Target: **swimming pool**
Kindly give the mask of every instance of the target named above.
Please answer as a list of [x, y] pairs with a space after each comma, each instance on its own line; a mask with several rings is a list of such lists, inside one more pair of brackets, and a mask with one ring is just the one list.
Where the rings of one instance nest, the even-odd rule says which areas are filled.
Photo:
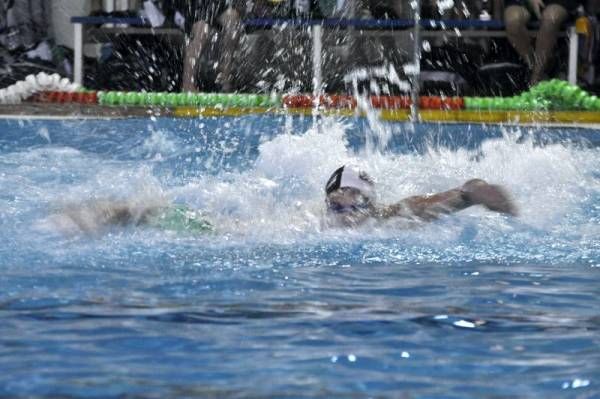
[[[387, 124], [351, 119], [320, 119], [277, 116], [252, 116], [237, 118], [88, 120], [84, 121], [0, 120], [0, 319], [0, 396], [139, 397], [443, 397], [448, 398], [521, 397], [596, 397], [600, 395], [600, 134], [592, 129], [504, 127], [475, 125]], [[447, 189], [475, 176], [507, 185], [518, 203], [522, 215], [515, 220], [475, 208], [408, 231], [392, 224], [349, 231], [322, 228], [323, 186], [331, 171], [341, 163], [355, 163], [368, 170], [377, 182], [382, 203], [408, 195]], [[208, 235], [181, 234], [147, 227], [111, 229], [90, 237], [63, 224], [55, 215], [62, 205], [97, 198], [135, 198], [141, 202], [159, 197], [206, 211], [218, 230]]]

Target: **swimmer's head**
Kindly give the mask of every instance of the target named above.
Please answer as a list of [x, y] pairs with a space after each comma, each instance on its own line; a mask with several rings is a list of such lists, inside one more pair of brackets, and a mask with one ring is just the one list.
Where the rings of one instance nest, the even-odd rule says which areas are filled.
[[352, 224], [360, 222], [369, 216], [374, 206], [375, 193], [373, 180], [364, 172], [352, 167], [342, 166], [335, 171], [331, 176], [328, 181], [325, 188], [326, 196], [326, 203], [328, 212], [339, 216], [350, 217]]

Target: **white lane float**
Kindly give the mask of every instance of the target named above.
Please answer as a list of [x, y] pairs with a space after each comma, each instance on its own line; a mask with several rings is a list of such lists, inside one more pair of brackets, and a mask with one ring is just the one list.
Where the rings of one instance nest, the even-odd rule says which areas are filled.
[[24, 100], [36, 93], [44, 91], [51, 91], [74, 92], [79, 91], [81, 87], [79, 84], [73, 83], [67, 78], [62, 78], [59, 74], [55, 73], [50, 75], [44, 72], [41, 72], [36, 75], [30, 74], [23, 80], [17, 82], [12, 85], [0, 90], [0, 104], [19, 104]]

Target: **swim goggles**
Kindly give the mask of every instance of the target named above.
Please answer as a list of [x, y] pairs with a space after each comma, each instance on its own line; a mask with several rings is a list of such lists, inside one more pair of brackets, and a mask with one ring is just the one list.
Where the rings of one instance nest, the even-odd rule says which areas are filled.
[[346, 213], [365, 212], [369, 207], [367, 203], [363, 203], [356, 205], [341, 205], [336, 203], [332, 203], [328, 205], [328, 210], [335, 213]]
[[338, 203], [334, 201], [327, 201], [328, 210], [335, 213], [351, 213], [360, 212], [364, 213], [370, 208], [371, 202], [369, 198], [361, 194], [359, 196], [353, 204], [343, 205]]

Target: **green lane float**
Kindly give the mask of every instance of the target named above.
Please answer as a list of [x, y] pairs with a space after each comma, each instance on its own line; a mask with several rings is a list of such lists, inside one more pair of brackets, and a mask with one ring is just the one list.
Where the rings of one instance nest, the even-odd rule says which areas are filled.
[[247, 94], [236, 93], [232, 94], [220, 93], [165, 93], [163, 92], [149, 93], [110, 91], [106, 92], [99, 92], [98, 100], [99, 104], [113, 106], [121, 105], [126, 106], [161, 106], [168, 107], [187, 106], [228, 108], [232, 107], [241, 108], [252, 108], [256, 107], [273, 108], [279, 108], [282, 104], [282, 97], [279, 95]]
[[600, 111], [600, 99], [596, 96], [590, 94], [579, 87], [571, 84], [565, 81], [553, 79], [548, 81], [541, 82], [517, 96], [505, 98], [499, 97], [466, 97], [464, 100], [466, 110], [487, 110], [494, 111], [498, 110], [519, 111], [566, 111], [577, 110]]
[[[317, 96], [305, 94], [291, 94], [283, 96], [272, 94], [216, 93], [191, 93], [96, 91], [79, 90], [75, 92], [42, 90], [27, 100], [31, 102], [50, 103], [73, 103], [119, 107], [170, 108], [172, 115], [185, 117], [200, 116], [233, 116], [277, 112], [284, 112], [296, 115], [313, 115], [315, 106], [324, 115], [357, 115], [358, 99], [351, 95], [335, 95], [325, 94]], [[529, 122], [600, 123], [600, 98], [564, 81], [550, 80], [535, 85], [527, 91], [512, 97], [467, 97], [421, 96], [418, 101], [422, 121], [451, 121], [497, 123], [504, 122], [524, 123]], [[371, 96], [366, 100], [380, 112], [382, 119], [392, 121], [403, 121], [409, 119], [412, 100], [409, 96]]]
[[[341, 95], [325, 95], [317, 97], [303, 94], [298, 94], [282, 96], [276, 95], [231, 93], [184, 93], [100, 91], [96, 95], [100, 105], [117, 106], [201, 107], [212, 108], [282, 108], [311, 108], [318, 104], [323, 108], [356, 109], [356, 100], [353, 96]], [[500, 111], [568, 111], [575, 110], [600, 111], [600, 98], [564, 81], [554, 79], [539, 83], [527, 91], [512, 97], [456, 97], [420, 96], [419, 105], [421, 109]], [[407, 96], [374, 96], [370, 98], [371, 106], [380, 109], [409, 109], [411, 101]]]

